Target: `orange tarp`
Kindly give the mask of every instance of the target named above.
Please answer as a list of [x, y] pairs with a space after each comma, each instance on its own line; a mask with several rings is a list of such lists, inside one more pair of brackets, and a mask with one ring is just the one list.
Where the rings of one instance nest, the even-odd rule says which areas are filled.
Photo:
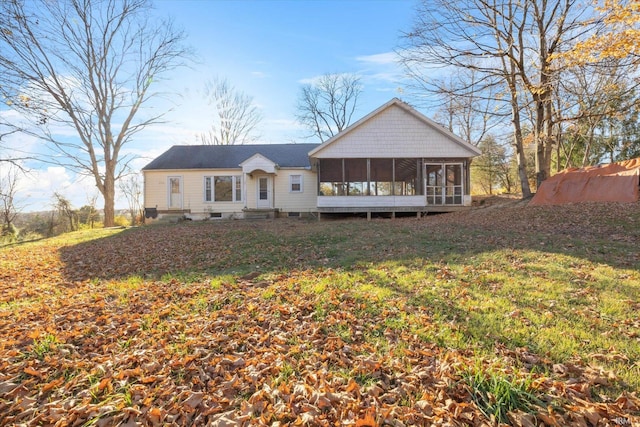
[[635, 202], [640, 200], [640, 158], [603, 165], [581, 168], [570, 168], [562, 171], [544, 181], [529, 204], [536, 205], [558, 204], [589, 201], [604, 202]]

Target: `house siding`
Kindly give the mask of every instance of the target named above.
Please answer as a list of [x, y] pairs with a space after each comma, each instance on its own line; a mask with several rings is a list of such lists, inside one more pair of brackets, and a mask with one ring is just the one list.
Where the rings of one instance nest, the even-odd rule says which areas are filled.
[[[218, 213], [225, 217], [240, 217], [245, 208], [255, 209], [257, 200], [257, 181], [259, 176], [265, 176], [257, 173], [252, 176], [243, 174], [240, 169], [214, 170], [150, 170], [144, 171], [144, 206], [148, 208], [156, 208], [162, 214], [172, 213], [168, 205], [168, 177], [182, 177], [182, 208], [174, 212], [184, 212], [193, 217], [209, 217], [211, 213]], [[281, 169], [274, 175], [265, 175], [271, 177], [273, 181], [273, 208], [285, 213], [290, 212], [308, 213], [316, 210], [316, 177], [314, 173], [305, 169]], [[243, 200], [236, 202], [205, 202], [204, 197], [204, 176], [243, 176]], [[289, 187], [290, 175], [303, 175], [303, 192], [291, 192]]]
[[[283, 212], [303, 212], [307, 213], [316, 211], [317, 185], [317, 178], [315, 173], [307, 170], [280, 170], [274, 183], [275, 203], [275, 207], [279, 209]], [[290, 175], [302, 175], [302, 192], [290, 192]]]
[[436, 127], [428, 124], [396, 105], [392, 105], [356, 128], [314, 153], [312, 157], [321, 158], [397, 158], [404, 157], [413, 158], [417, 157], [428, 158], [468, 158], [470, 153], [468, 149], [452, 141], [450, 137]]
[[143, 171], [144, 181], [144, 206], [151, 208], [155, 207], [159, 210], [168, 210], [168, 199], [167, 195], [168, 181], [168, 176], [182, 176], [185, 171], [173, 171], [169, 172], [161, 171]]
[[169, 177], [178, 176], [182, 178], [182, 210], [190, 212], [192, 214], [204, 214], [208, 215], [210, 212], [231, 213], [241, 211], [244, 206], [244, 201], [234, 202], [205, 202], [204, 197], [204, 176], [223, 176], [242, 175], [241, 169], [228, 169], [226, 170], [158, 170], [144, 171], [145, 181], [145, 207], [156, 207], [161, 212], [170, 211], [168, 204], [168, 186], [167, 182]]

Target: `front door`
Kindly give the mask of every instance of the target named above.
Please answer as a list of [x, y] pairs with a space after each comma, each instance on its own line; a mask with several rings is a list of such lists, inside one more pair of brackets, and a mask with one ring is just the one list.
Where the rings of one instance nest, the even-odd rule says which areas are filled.
[[181, 177], [168, 177], [168, 188], [169, 198], [168, 196], [169, 209], [182, 209], [182, 188]]
[[272, 181], [271, 177], [266, 176], [262, 176], [257, 178], [257, 209], [268, 209], [272, 208]]

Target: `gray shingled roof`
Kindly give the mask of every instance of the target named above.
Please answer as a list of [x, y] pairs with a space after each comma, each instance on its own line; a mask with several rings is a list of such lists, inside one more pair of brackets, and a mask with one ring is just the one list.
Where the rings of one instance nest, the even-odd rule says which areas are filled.
[[261, 144], [259, 145], [188, 145], [184, 146], [180, 145], [174, 146], [145, 166], [142, 170], [187, 169], [206, 169], [229, 168], [239, 168], [241, 163], [256, 154], [260, 154], [269, 159], [281, 167], [310, 167], [308, 153], [320, 144]]

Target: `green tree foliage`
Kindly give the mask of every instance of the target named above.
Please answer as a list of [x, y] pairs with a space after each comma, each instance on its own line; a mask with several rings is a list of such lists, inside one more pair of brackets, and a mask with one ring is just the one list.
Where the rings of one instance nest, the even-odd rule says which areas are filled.
[[73, 207], [71, 201], [58, 192], [54, 192], [54, 205], [57, 213], [60, 220], [57, 225], [61, 230], [63, 232], [75, 231], [79, 229], [78, 212]]
[[493, 194], [495, 190], [500, 189], [508, 193], [512, 191], [515, 181], [513, 176], [515, 171], [512, 170], [509, 156], [505, 147], [497, 142], [494, 136], [490, 135], [480, 141], [478, 147], [482, 150], [483, 154], [472, 162], [472, 172], [475, 185], [479, 185], [486, 194]]
[[85, 205], [80, 208], [77, 212], [79, 223], [89, 227], [90, 228], [94, 228], [99, 219], [100, 216], [98, 211], [94, 205]]

